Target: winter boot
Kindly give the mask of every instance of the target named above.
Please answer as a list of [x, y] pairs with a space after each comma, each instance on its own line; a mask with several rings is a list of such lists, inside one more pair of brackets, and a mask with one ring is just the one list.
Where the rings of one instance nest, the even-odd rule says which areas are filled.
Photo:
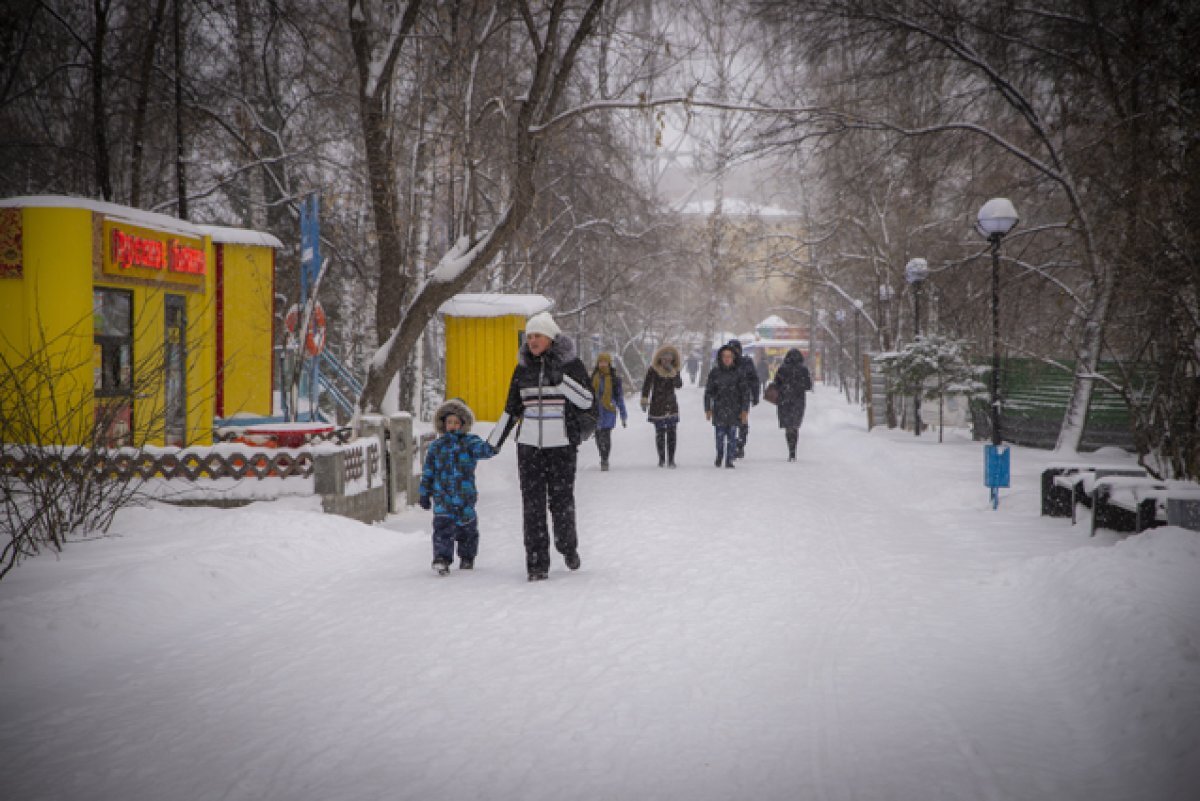
[[440, 576], [447, 576], [450, 572], [450, 567], [448, 562], [441, 560], [435, 560], [432, 564], [432, 569]]
[[531, 582], [546, 580], [548, 577], [548, 572], [535, 570], [528, 573], [528, 581]]
[[675, 460], [676, 442], [677, 442], [675, 429], [672, 428], [667, 431], [667, 445], [668, 467], [673, 469], [676, 467]]
[[473, 570], [473, 560], [467, 559], [461, 559], [459, 566], [460, 570]]
[[602, 461], [600, 465], [601, 472], [602, 471], [607, 472], [609, 469], [609, 465], [607, 461]]
[[656, 446], [659, 460], [658, 465], [660, 468], [665, 466], [666, 461], [665, 450], [666, 449], [665, 434], [664, 430], [656, 430]]
[[572, 551], [564, 554], [564, 560], [567, 567], [573, 571], [578, 570], [581, 564], [580, 558], [577, 551]]

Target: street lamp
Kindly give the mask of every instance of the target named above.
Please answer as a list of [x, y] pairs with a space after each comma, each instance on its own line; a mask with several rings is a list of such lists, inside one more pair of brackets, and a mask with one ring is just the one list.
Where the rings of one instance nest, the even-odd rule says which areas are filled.
[[992, 441], [991, 449], [985, 451], [986, 467], [985, 474], [991, 493], [993, 508], [998, 507], [999, 487], [1008, 486], [1009, 456], [1007, 449], [1001, 451], [1000, 412], [1000, 403], [998, 395], [999, 365], [999, 253], [1002, 239], [1019, 223], [1019, 217], [1011, 201], [1006, 198], [993, 198], [986, 202], [980, 209], [977, 215], [976, 231], [991, 244], [992, 264], [992, 369], [990, 390]]
[[861, 404], [861, 351], [859, 329], [859, 322], [864, 305], [861, 299], [854, 300], [855, 314], [854, 322], [855, 340], [855, 362], [854, 366], [855, 386], [855, 402]]
[[[914, 307], [914, 341], [921, 336], [920, 323], [920, 310], [921, 288], [929, 273], [927, 261], [923, 258], [912, 258], [907, 264], [905, 270], [906, 281], [913, 287]], [[915, 436], [920, 436], [922, 428], [921, 409], [920, 405], [921, 401], [922, 388], [918, 386], [914, 398], [914, 426]]]

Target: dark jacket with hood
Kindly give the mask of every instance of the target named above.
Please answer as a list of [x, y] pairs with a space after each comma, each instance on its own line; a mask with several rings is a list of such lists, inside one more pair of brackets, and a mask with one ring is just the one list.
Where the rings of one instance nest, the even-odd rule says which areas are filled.
[[678, 349], [670, 345], [665, 345], [656, 350], [644, 380], [642, 389], [641, 404], [647, 411], [648, 419], [652, 421], [679, 417], [680, 411], [675, 391], [683, 385], [681, 373], [682, 359]]
[[772, 383], [779, 389], [779, 399], [777, 407], [777, 414], [780, 428], [800, 428], [804, 415], [806, 406], [806, 393], [813, 388], [810, 372], [804, 362], [803, 354], [797, 349], [793, 348], [788, 351], [781, 366], [777, 369]]
[[520, 423], [516, 439], [518, 444], [542, 448], [577, 446], [581, 441], [578, 417], [579, 409], [591, 409], [593, 402], [591, 383], [585, 366], [577, 356], [573, 340], [560, 333], [541, 356], [535, 357], [524, 342], [520, 348], [518, 364], [514, 369], [504, 410], [487, 441], [498, 451], [514, 425]]
[[735, 338], [730, 340], [726, 345], [733, 350], [735, 357], [735, 363], [742, 372], [744, 378], [750, 388], [752, 405], [759, 404], [761, 382], [759, 381], [757, 369], [753, 358], [749, 356], [744, 356], [741, 341]]
[[[716, 363], [708, 374], [704, 396], [704, 406], [706, 413], [711, 412], [713, 426], [736, 426], [740, 424], [740, 415], [749, 410], [751, 398], [750, 385], [757, 381], [756, 377], [748, 381], [736, 358], [736, 352], [727, 344], [718, 351]], [[721, 356], [726, 350], [735, 356], [733, 363], [727, 367], [722, 363]]]
[[[478, 460], [490, 458], [497, 452], [480, 437], [469, 432], [475, 419], [468, 405], [459, 399], [449, 399], [438, 408], [434, 417], [434, 425], [439, 437], [428, 447], [420, 482], [420, 498], [431, 499], [434, 515], [452, 517], [457, 524], [467, 524], [476, 519], [475, 505], [478, 495], [475, 483], [475, 470]], [[446, 432], [445, 419], [451, 413], [462, 421], [462, 427], [453, 432]]]

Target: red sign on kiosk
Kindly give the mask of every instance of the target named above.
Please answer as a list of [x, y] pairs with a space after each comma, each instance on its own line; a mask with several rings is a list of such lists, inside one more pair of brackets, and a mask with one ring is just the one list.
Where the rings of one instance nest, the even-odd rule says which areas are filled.
[[106, 222], [104, 232], [106, 239], [103, 270], [106, 275], [125, 277], [145, 281], [179, 284], [198, 290], [203, 284], [203, 278], [207, 272], [207, 257], [201, 240], [192, 242], [181, 237], [164, 234], [152, 230]]

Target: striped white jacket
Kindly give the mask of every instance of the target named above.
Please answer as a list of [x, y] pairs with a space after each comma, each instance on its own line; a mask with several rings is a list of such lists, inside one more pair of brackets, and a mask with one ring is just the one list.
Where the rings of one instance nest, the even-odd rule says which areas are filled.
[[593, 404], [593, 393], [584, 365], [575, 355], [574, 343], [568, 336], [560, 334], [540, 358], [535, 357], [522, 345], [517, 366], [514, 370], [504, 411], [488, 438], [488, 443], [498, 450], [514, 425], [519, 425], [516, 440], [518, 444], [542, 448], [564, 447], [578, 445], [580, 441], [576, 416], [576, 409], [588, 409]]

